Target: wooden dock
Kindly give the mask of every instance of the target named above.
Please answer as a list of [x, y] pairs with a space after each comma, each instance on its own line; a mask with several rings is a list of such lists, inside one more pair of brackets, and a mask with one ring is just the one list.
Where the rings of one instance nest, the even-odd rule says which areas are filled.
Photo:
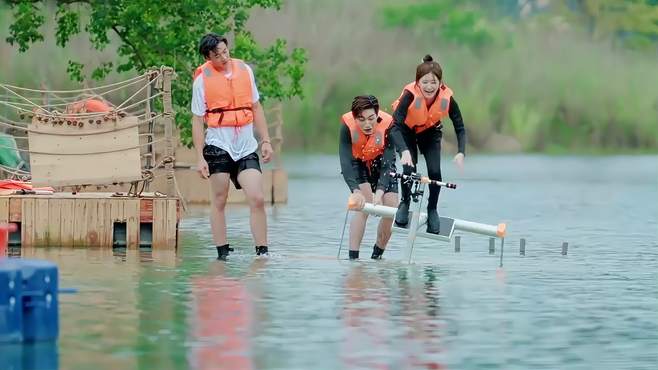
[[10, 235], [10, 246], [41, 247], [99, 247], [103, 248], [124, 247], [135, 249], [141, 247], [150, 247], [156, 249], [175, 249], [178, 241], [178, 225], [181, 218], [180, 201], [176, 198], [154, 196], [148, 193], [139, 198], [113, 196], [113, 193], [55, 193], [51, 195], [16, 195], [0, 196], [0, 222], [11, 222], [17, 224], [18, 230]]

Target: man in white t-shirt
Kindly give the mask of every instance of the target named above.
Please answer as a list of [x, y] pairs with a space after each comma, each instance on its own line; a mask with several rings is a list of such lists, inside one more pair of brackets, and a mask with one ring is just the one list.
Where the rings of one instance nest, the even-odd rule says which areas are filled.
[[[244, 62], [230, 57], [226, 38], [210, 32], [200, 40], [199, 51], [207, 61], [195, 71], [191, 109], [193, 116], [192, 131], [194, 144], [198, 160], [198, 171], [202, 177], [209, 180], [211, 192], [211, 211], [210, 220], [213, 240], [217, 248], [218, 259], [225, 260], [232, 249], [227, 241], [226, 230], [225, 208], [229, 187], [229, 181], [233, 181], [237, 189], [243, 189], [250, 207], [250, 225], [257, 255], [267, 255], [267, 224], [262, 186], [262, 175], [257, 151], [258, 144], [254, 136], [254, 129], [261, 140], [261, 152], [264, 163], [269, 162], [273, 152], [267, 128], [267, 124], [251, 68]], [[204, 125], [208, 126], [204, 138]]]

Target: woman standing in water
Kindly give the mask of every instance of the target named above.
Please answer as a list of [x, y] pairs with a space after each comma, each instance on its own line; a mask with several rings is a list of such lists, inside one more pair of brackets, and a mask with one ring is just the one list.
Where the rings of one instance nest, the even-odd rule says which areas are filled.
[[[459, 107], [454, 99], [452, 90], [443, 82], [442, 68], [430, 55], [426, 55], [416, 69], [416, 80], [405, 86], [400, 96], [393, 104], [394, 114], [394, 124], [390, 133], [392, 141], [400, 155], [404, 173], [409, 174], [413, 173], [418, 160], [418, 149], [425, 158], [429, 178], [441, 181], [440, 155], [442, 134], [442, 121], [445, 117], [449, 116], [453, 124], [458, 142], [458, 152], [453, 159], [458, 167], [462, 168], [464, 159], [466, 136], [464, 124]], [[429, 185], [427, 232], [436, 234], [440, 233], [440, 224], [437, 209], [440, 187], [435, 185]], [[409, 207], [411, 195], [411, 183], [401, 182], [401, 201], [394, 220], [398, 226], [406, 227], [408, 223]]]

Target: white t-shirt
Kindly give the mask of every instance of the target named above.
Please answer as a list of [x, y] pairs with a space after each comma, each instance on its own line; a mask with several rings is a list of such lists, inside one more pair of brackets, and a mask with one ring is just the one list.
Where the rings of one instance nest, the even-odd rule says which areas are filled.
[[[226, 151], [234, 161], [238, 160], [256, 151], [259, 146], [254, 136], [253, 122], [248, 124], [240, 127], [208, 127], [206, 132], [205, 143], [209, 145], [213, 145]], [[203, 73], [200, 73], [195, 79], [193, 83], [193, 93], [191, 105], [191, 110], [194, 115], [199, 116], [204, 116], [207, 108], [205, 97], [203, 77]], [[252, 85], [253, 97], [253, 103], [259, 102], [259, 93], [256, 86], [252, 69], [245, 64], [249, 73]], [[230, 78], [233, 73], [225, 73], [226, 78]]]

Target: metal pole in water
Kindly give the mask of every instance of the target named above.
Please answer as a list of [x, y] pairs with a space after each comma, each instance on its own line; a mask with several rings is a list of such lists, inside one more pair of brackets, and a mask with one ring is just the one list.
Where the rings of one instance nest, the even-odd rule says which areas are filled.
[[345, 230], [348, 218], [349, 212], [349, 207], [346, 211], [346, 214], [342, 231], [341, 236], [337, 258], [338, 259], [340, 258], [340, 254], [342, 247]]
[[525, 256], [525, 248], [526, 242], [525, 238], [521, 238], [520, 241], [520, 249], [519, 251], [520, 255]]
[[489, 241], [489, 254], [494, 254], [495, 252], [495, 238], [490, 238]]
[[502, 269], [503, 265], [504, 243], [504, 238], [501, 238], [501, 247], [500, 262], [500, 266]]
[[459, 236], [455, 236], [455, 242], [454, 251], [458, 253], [459, 251], [460, 253], [460, 241], [461, 237]]
[[405, 252], [407, 254], [405, 257], [410, 265], [411, 262], [412, 254], [417, 232], [420, 216], [420, 212], [424, 198], [425, 192], [425, 185], [421, 184], [420, 188], [421, 193], [417, 210], [413, 214], [409, 223], [409, 233], [407, 239], [407, 248]]
[[561, 254], [564, 256], [565, 255], [567, 255], [568, 247], [568, 242], [563, 242], [562, 246], [562, 250]]

